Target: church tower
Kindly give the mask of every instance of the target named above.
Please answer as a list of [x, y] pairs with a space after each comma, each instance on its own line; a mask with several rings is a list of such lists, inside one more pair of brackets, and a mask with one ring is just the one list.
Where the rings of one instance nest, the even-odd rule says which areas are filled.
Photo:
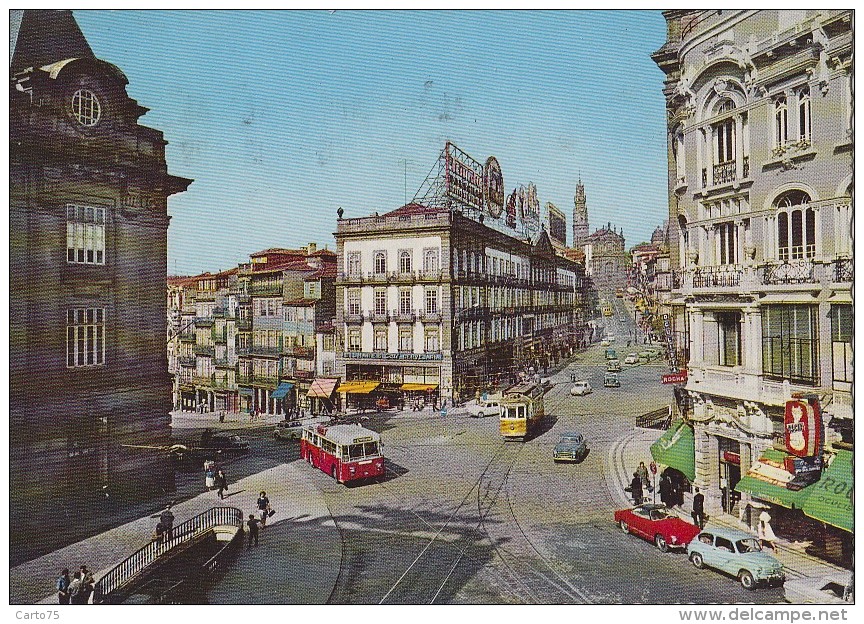
[[578, 182], [574, 199], [573, 224], [573, 248], [580, 248], [588, 237], [589, 233], [588, 213], [586, 199], [583, 185], [580, 178]]

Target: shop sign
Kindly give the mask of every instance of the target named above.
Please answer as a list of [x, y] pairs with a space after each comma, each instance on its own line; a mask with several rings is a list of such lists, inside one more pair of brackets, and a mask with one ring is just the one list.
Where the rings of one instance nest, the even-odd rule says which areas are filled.
[[[445, 182], [446, 194], [451, 198], [464, 205], [481, 211], [484, 206], [484, 167], [470, 156], [448, 141], [445, 147]], [[503, 195], [503, 180], [501, 185]]]
[[818, 398], [813, 396], [803, 399], [795, 399], [787, 401], [785, 407], [784, 429], [785, 445], [786, 449], [789, 453], [798, 457], [813, 457], [822, 453], [824, 433], [820, 407]]
[[385, 360], [412, 361], [441, 361], [444, 356], [440, 353], [384, 353], [362, 352], [343, 352], [342, 357], [346, 359], [362, 359]]
[[723, 451], [723, 459], [725, 462], [737, 465], [740, 465], [740, 454], [729, 451]]
[[822, 471], [823, 464], [821, 456], [805, 457], [787, 456], [785, 459], [785, 466], [786, 470], [797, 477], [804, 476], [814, 473], [818, 475]]
[[485, 163], [484, 172], [484, 198], [487, 211], [491, 217], [496, 219], [500, 217], [503, 211], [505, 198], [502, 172], [499, 164], [497, 160], [494, 156], [490, 156]]
[[[679, 371], [677, 352], [674, 346], [672, 327], [669, 315], [664, 313], [662, 316], [667, 350], [669, 357], [670, 370], [675, 374]], [[671, 384], [675, 382], [667, 382]]]
[[687, 383], [688, 377], [687, 371], [683, 370], [675, 373], [669, 374], [665, 374], [661, 376], [661, 380], [662, 384], [680, 384]]

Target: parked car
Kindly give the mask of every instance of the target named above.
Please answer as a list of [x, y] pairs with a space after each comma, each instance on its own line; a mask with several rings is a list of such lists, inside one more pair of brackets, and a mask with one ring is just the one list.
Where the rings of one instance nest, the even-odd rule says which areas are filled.
[[614, 519], [624, 533], [631, 533], [653, 543], [662, 552], [666, 552], [671, 549], [684, 549], [700, 531], [697, 526], [685, 521], [662, 504], [644, 504], [631, 508], [614, 511]]
[[622, 370], [620, 360], [616, 359], [611, 359], [606, 361], [607, 371], [610, 372], [619, 372]]
[[[243, 453], [249, 451], [249, 442], [244, 438], [238, 435], [215, 434], [211, 436], [206, 446], [211, 449], [223, 451], [230, 451]], [[205, 447], [204, 441], [202, 438], [202, 447]]]
[[650, 351], [641, 351], [638, 355], [639, 362], [646, 363], [650, 362], [654, 353]]
[[466, 406], [470, 416], [477, 418], [481, 418], [489, 416], [500, 416], [500, 398], [488, 398], [485, 400], [481, 399]]
[[572, 396], [581, 396], [589, 394], [593, 391], [588, 381], [582, 380], [580, 381], [576, 381], [569, 391]]
[[584, 459], [588, 452], [588, 448], [586, 443], [582, 434], [577, 432], [570, 432], [568, 433], [563, 433], [559, 441], [555, 446], [553, 450], [553, 459], [555, 462], [568, 461], [578, 462]]
[[745, 589], [754, 589], [760, 584], [782, 584], [785, 580], [782, 564], [773, 556], [763, 551], [759, 539], [741, 530], [718, 528], [702, 532], [688, 544], [687, 550], [689, 559], [696, 568], [711, 567], [736, 577]]
[[616, 336], [614, 335], [607, 335], [605, 339], [611, 343], [616, 341]]
[[620, 381], [617, 373], [611, 372], [606, 372], [604, 376], [604, 387], [608, 388], [613, 387], [620, 387]]
[[639, 357], [637, 353], [631, 351], [626, 357], [623, 364], [630, 365], [639, 364]]
[[846, 604], [854, 602], [854, 593], [852, 573], [837, 573], [836, 575], [817, 578], [808, 577], [787, 581], [784, 585], [784, 596], [787, 602], [795, 604]]
[[604, 353], [605, 358], [606, 360], [617, 359], [617, 354], [615, 350], [613, 349], [606, 349]]
[[298, 420], [293, 420], [291, 421], [282, 421], [277, 423], [273, 434], [276, 439], [288, 439], [286, 440], [298, 439], [301, 437], [304, 424]]
[[607, 347], [610, 345], [610, 341], [607, 339], [605, 338], [601, 340], [601, 346]]

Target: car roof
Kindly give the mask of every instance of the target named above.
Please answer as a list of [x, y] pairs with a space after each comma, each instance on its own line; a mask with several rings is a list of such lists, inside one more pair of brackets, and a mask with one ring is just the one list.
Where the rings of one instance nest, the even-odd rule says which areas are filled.
[[560, 433], [561, 437], [573, 437], [580, 436], [581, 438], [582, 434], [579, 432], [572, 431], [570, 432], [566, 432]]
[[588, 381], [586, 380], [578, 380], [574, 382], [576, 385], [583, 384], [588, 384]]
[[728, 539], [732, 541], [736, 541], [742, 539], [756, 539], [754, 535], [744, 531], [732, 528], [717, 527], [703, 532]]

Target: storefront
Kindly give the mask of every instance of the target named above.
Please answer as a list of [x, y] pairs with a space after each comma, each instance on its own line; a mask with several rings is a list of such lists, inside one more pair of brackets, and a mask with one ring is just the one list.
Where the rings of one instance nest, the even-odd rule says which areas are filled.
[[695, 478], [695, 440], [693, 428], [683, 420], [672, 423], [670, 427], [650, 448], [652, 457], [656, 463], [666, 467], [665, 472], [671, 480], [676, 491], [689, 491], [690, 485]]
[[270, 397], [274, 402], [274, 414], [288, 414], [296, 405], [293, 392], [294, 384], [290, 382], [280, 382], [277, 388], [272, 392]]
[[346, 410], [351, 409], [365, 410], [370, 409], [374, 410], [376, 407], [376, 398], [371, 394], [380, 386], [380, 382], [372, 381], [361, 381], [346, 381], [341, 383], [338, 388], [338, 392], [344, 396], [343, 404]]
[[339, 380], [334, 378], [317, 378], [312, 383], [306, 395], [307, 401], [310, 411], [314, 415], [331, 413], [339, 411], [339, 402], [334, 396]]

